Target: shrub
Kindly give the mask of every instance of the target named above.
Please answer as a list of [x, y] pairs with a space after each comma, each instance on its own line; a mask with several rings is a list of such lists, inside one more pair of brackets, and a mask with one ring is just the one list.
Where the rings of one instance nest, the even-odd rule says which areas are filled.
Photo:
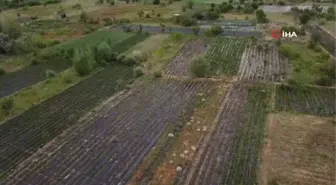
[[1, 107], [4, 111], [6, 115], [9, 115], [12, 110], [14, 106], [14, 102], [12, 98], [8, 98], [4, 99], [1, 103]]
[[191, 9], [193, 8], [194, 2], [190, 0], [188, 2], [188, 8]]
[[125, 65], [130, 66], [132, 66], [138, 63], [138, 62], [135, 57], [129, 56], [131, 57], [125, 57], [123, 61], [122, 61]]
[[285, 2], [281, 1], [278, 1], [278, 5], [282, 6], [285, 5]]
[[76, 4], [72, 6], [72, 9], [82, 9], [82, 7], [80, 3], [76, 3]]
[[47, 79], [50, 79], [58, 75], [57, 74], [55, 71], [49, 69], [48, 68], [45, 72]]
[[154, 71], [154, 77], [157, 78], [161, 78], [162, 77], [162, 73], [160, 71], [156, 71], [155, 73]]
[[0, 66], [0, 76], [5, 74], [7, 72], [2, 68]]
[[76, 71], [79, 75], [84, 76], [92, 72], [96, 64], [95, 60], [94, 59], [93, 54], [91, 49], [87, 48], [86, 50], [81, 52], [81, 51], [76, 50], [75, 55], [74, 53], [73, 63]]
[[256, 19], [258, 23], [268, 23], [269, 21], [266, 16], [266, 15], [262, 9], [260, 9], [256, 11]]
[[211, 12], [207, 12], [206, 17], [208, 20], [214, 20], [219, 18], [219, 14], [216, 12], [209, 11]]
[[84, 11], [82, 11], [80, 15], [80, 21], [86, 23], [88, 19], [88, 16], [86, 12]]
[[102, 64], [102, 62], [103, 60], [107, 62], [110, 62], [112, 59], [111, 55], [112, 53], [111, 48], [107, 42], [103, 42], [98, 45], [95, 53], [95, 57], [96, 61], [98, 64]]
[[142, 67], [138, 66], [134, 68], [133, 71], [134, 76], [137, 77], [141, 76], [145, 74], [145, 71]]
[[153, 3], [155, 5], [159, 5], [160, 4], [160, 0], [154, 0]]
[[223, 31], [222, 27], [218, 25], [213, 25], [210, 29], [212, 34], [215, 35], [220, 35]]
[[319, 78], [315, 81], [316, 86], [317, 85], [324, 86], [329, 86], [334, 85], [334, 80], [331, 78], [327, 76], [323, 76]]
[[207, 76], [207, 75], [209, 71], [209, 65], [207, 61], [203, 58], [197, 58], [192, 60], [191, 69], [191, 73], [196, 77], [203, 77]]
[[119, 63], [123, 63], [123, 62], [125, 59], [126, 58], [125, 55], [120, 54], [119, 56], [118, 54], [117, 61]]
[[33, 65], [38, 65], [40, 63], [35, 59], [34, 58], [31, 62], [31, 65], [35, 66]]

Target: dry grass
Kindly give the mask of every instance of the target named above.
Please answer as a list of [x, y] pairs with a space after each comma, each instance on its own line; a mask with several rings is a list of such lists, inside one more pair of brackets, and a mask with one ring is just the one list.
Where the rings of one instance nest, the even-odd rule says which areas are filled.
[[267, 17], [270, 21], [271, 22], [277, 24], [283, 24], [285, 25], [298, 23], [294, 18], [292, 14], [290, 13], [286, 13], [270, 12], [265, 12], [265, 13]]
[[334, 118], [325, 118], [306, 115], [296, 115], [285, 113], [280, 113], [278, 114], [273, 114], [269, 116], [268, 137], [267, 144], [264, 150], [262, 168], [262, 181], [264, 185], [273, 185], [277, 184], [286, 185], [331, 185], [335, 184], [335, 125], [333, 124]]
[[235, 13], [225, 13], [220, 16], [224, 16], [224, 18], [221, 17], [221, 19], [230, 20], [251, 20], [255, 19], [255, 15], [253, 14], [236, 13]]

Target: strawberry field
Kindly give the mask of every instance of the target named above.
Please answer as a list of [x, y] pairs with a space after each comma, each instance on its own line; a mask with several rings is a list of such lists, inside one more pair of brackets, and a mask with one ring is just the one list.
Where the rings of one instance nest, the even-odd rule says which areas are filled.
[[[89, 120], [84, 124], [59, 138], [51, 145], [36, 154], [31, 161], [26, 161], [25, 165], [14, 173], [11, 178], [6, 179], [3, 183], [5, 185], [20, 185], [24, 183], [37, 185], [54, 184], [70, 184], [74, 185], [93, 184], [125, 184], [131, 177], [136, 168], [148, 153], [152, 150], [160, 136], [164, 131], [168, 125], [176, 123], [192, 109], [196, 102], [197, 94], [208, 88], [211, 84], [204, 82], [174, 81], [166, 81], [160, 80], [145, 86], [143, 85], [135, 89], [118, 103], [106, 110], [106, 109], [97, 112], [95, 117]], [[4, 134], [5, 138], [3, 144], [5, 147], [1, 154], [3, 171], [17, 163], [19, 158], [14, 156], [24, 152], [17, 149], [19, 147], [28, 152], [32, 150], [24, 145], [19, 145], [20, 139], [10, 139], [8, 134]], [[42, 125], [47, 128], [53, 130], [52, 135], [65, 127], [67, 116], [63, 111], [57, 111], [64, 114], [60, 117], [48, 112], [50, 118], [42, 117], [39, 120], [55, 119], [54, 122], [50, 121], [47, 125], [40, 122], [30, 123], [41, 129]], [[99, 90], [97, 86], [102, 84], [92, 85], [92, 91], [97, 93], [85, 96], [86, 97], [100, 97], [98, 91], [106, 92], [110, 93], [108, 89]], [[42, 140], [38, 137], [20, 132], [15, 135], [18, 138], [27, 138], [37, 141]], [[30, 125], [26, 127], [25, 131], [33, 134], [34, 128], [28, 129]], [[59, 109], [75, 110], [74, 107], [65, 108], [58, 105]], [[90, 102], [83, 100], [78, 104], [83, 104], [90, 105]], [[7, 152], [15, 149], [17, 153], [12, 152], [12, 155], [7, 155]], [[109, 81], [107, 77], [106, 80], [102, 79], [102, 81]], [[125, 71], [120, 71], [120, 73], [125, 73]], [[115, 73], [113, 70], [109, 73]], [[56, 125], [57, 118], [59, 120]]]
[[0, 125], [0, 168], [1, 172], [8, 172], [19, 164], [23, 160], [28, 157], [45, 144], [56, 136], [61, 133], [75, 123], [78, 118], [84, 113], [90, 110], [102, 100], [108, 97], [128, 83], [133, 76], [132, 69], [124, 66], [115, 66], [111, 68], [107, 68], [76, 85], [49, 99], [18, 116]]
[[276, 100], [275, 104], [276, 106], [276, 110], [281, 111], [285, 111], [301, 113], [308, 114], [323, 116], [332, 116], [336, 114], [335, 105], [335, 89], [331, 88], [306, 87], [294, 87], [283, 85], [278, 85], [276, 88]]
[[204, 53], [206, 49], [206, 45], [199, 39], [197, 40], [193, 40], [187, 43], [181, 50], [177, 55], [172, 62], [170, 62], [164, 71], [165, 74], [175, 76], [187, 76], [189, 75], [189, 71], [191, 64], [192, 59], [200, 56]]
[[248, 42], [248, 40], [246, 39], [237, 39], [225, 37], [218, 37], [211, 42], [210, 45], [205, 54], [205, 58], [209, 60], [210, 64], [210, 69], [213, 73], [218, 74], [230, 75], [234, 75], [238, 72], [239, 64], [240, 61], [243, 53]]
[[280, 56], [279, 52], [279, 48], [274, 44], [270, 43], [266, 43], [263, 45], [259, 45], [259, 48], [256, 44], [251, 44], [246, 50], [243, 55], [239, 68], [238, 75], [238, 80], [251, 81], [256, 81], [277, 82], [281, 81], [287, 78], [286, 77], [288, 72], [288, 60]]
[[198, 153], [194, 159], [193, 163], [183, 167], [184, 170], [180, 173], [178, 178], [175, 180], [175, 184], [181, 185], [183, 184], [187, 185], [230, 184], [256, 184], [257, 168], [259, 164], [259, 156], [263, 143], [263, 135], [265, 124], [267, 105], [267, 93], [262, 86], [251, 87], [240, 85], [234, 85], [229, 91], [227, 96], [222, 105], [222, 110], [216, 127], [211, 134], [209, 139], [204, 146], [200, 146]]

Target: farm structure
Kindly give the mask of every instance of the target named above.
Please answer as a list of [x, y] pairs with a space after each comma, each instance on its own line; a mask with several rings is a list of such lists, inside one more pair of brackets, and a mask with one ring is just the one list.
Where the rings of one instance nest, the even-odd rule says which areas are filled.
[[259, 163], [259, 156], [263, 141], [263, 132], [265, 123], [267, 104], [267, 92], [260, 87], [250, 87], [243, 85], [233, 85], [230, 89], [225, 100], [223, 101], [221, 111], [217, 125], [209, 136], [205, 138], [192, 162], [187, 163], [176, 179], [174, 184], [183, 185], [187, 185], [230, 184], [255, 184], [257, 174], [256, 170]]
[[176, 76], [187, 76], [189, 75], [189, 71], [191, 64], [192, 59], [203, 55], [206, 50], [206, 45], [202, 40], [198, 39], [197, 40], [193, 40], [187, 43], [181, 50], [177, 55], [172, 62], [170, 62], [164, 71], [165, 75]]
[[210, 45], [205, 54], [205, 58], [209, 60], [210, 64], [210, 71], [214, 73], [215, 74], [234, 75], [238, 72], [239, 64], [240, 61], [245, 48], [249, 41], [246, 39], [238, 39], [223, 37], [219, 38], [217, 38], [210, 42]]
[[258, 48], [258, 45], [251, 44], [245, 51], [242, 58], [239, 68], [238, 75], [238, 80], [248, 81], [252, 81], [257, 80], [271, 82], [277, 82], [281, 81], [285, 79], [288, 72], [288, 59], [280, 55], [279, 51], [279, 47], [274, 44], [270, 43], [265, 45]]
[[119, 90], [131, 80], [133, 76], [132, 70], [130, 67], [120, 66], [113, 66], [115, 67], [105, 69], [95, 74], [87, 79], [38, 105], [0, 125], [0, 165], [1, 175], [6, 174], [28, 157], [53, 138], [61, 133], [75, 123], [78, 118], [91, 109], [101, 101], [106, 98], [111, 96], [115, 92]]
[[21, 185], [25, 183], [38, 185], [51, 184], [71, 184], [75, 185], [92, 184], [126, 184], [138, 165], [155, 145], [159, 137], [168, 125], [178, 123], [186, 110], [191, 110], [196, 102], [197, 94], [212, 85], [206, 82], [184, 81], [168, 81], [160, 80], [149, 85], [131, 89], [129, 94], [107, 110], [104, 109], [95, 116], [70, 132], [58, 138], [55, 142], [36, 154], [31, 160], [26, 161], [24, 166], [18, 170], [2, 183], [6, 185]]
[[294, 112], [314, 115], [323, 116], [332, 116], [336, 114], [335, 106], [336, 90], [333, 88], [304, 87], [300, 88], [298, 87], [294, 87], [283, 85], [277, 85], [276, 90], [276, 100], [275, 104], [276, 106], [276, 110], [281, 111]]

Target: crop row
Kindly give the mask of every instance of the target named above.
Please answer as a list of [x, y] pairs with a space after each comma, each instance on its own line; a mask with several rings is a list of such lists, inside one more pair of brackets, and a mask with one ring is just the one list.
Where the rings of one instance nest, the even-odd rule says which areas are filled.
[[[45, 71], [48, 69], [51, 69], [57, 72], [63, 71], [68, 68], [72, 65], [71, 58], [64, 58], [67, 54], [66, 49], [82, 49], [87, 46], [91, 44], [98, 44], [103, 41], [108, 40], [111, 47], [114, 52], [122, 53], [137, 43], [143, 40], [148, 37], [148, 34], [130, 34], [108, 31], [110, 32], [97, 32], [102, 35], [96, 33], [71, 41], [63, 43], [54, 47], [48, 48], [42, 51], [42, 56], [48, 58], [50, 61], [36, 65], [30, 66], [16, 72], [10, 73], [0, 77], [0, 98], [7, 96], [17, 91], [27, 87], [38, 82], [46, 79]], [[105, 38], [101, 36], [107, 36]]]
[[197, 57], [203, 55], [206, 49], [206, 45], [202, 41], [198, 39], [199, 40], [193, 40], [187, 43], [181, 50], [174, 59], [173, 61], [168, 64], [164, 71], [164, 73], [168, 75], [183, 76], [187, 76], [189, 73], [190, 68], [192, 59]]
[[235, 75], [238, 71], [239, 63], [248, 41], [247, 39], [236, 39], [230, 38], [220, 37], [215, 39], [210, 45], [208, 49], [205, 54], [205, 58], [209, 60], [210, 64], [210, 70], [214, 73], [218, 74]]
[[306, 87], [294, 87], [283, 85], [278, 85], [276, 88], [276, 110], [281, 111], [291, 111], [299, 113], [309, 114], [323, 116], [332, 116], [336, 114], [335, 105], [335, 101], [334, 101], [336, 97], [335, 93], [335, 89], [328, 88]]
[[286, 77], [288, 69], [288, 60], [281, 57], [279, 53], [279, 49], [276, 45], [272, 44], [266, 44], [263, 46], [263, 48], [261, 44], [259, 49], [257, 46], [252, 45], [248, 48], [246, 50], [243, 55], [239, 68], [238, 75], [239, 80], [247, 80], [245, 81], [256, 80], [267, 81], [272, 82], [284, 80]]
[[27, 157], [33, 153], [39, 148], [76, 122], [77, 119], [84, 113], [91, 109], [102, 100], [110, 96], [115, 92], [122, 88], [133, 76], [132, 69], [124, 66], [114, 66], [103, 70], [74, 86], [51, 98], [32, 108], [20, 115], [0, 125], [0, 169], [4, 171], [9, 171]]
[[158, 81], [157, 83], [145, 84], [135, 89], [125, 98], [113, 107], [103, 113], [101, 112], [96, 112], [97, 116], [80, 127], [58, 139], [58, 141], [51, 146], [40, 153], [35, 159], [19, 170], [14, 174], [10, 175], [4, 182], [5, 185], [12, 185], [25, 183], [37, 185], [52, 184], [70, 184], [74, 185], [93, 184], [126, 184], [130, 179], [137, 167], [145, 157], [152, 149], [161, 135], [169, 124], [177, 123], [185, 109], [191, 109], [198, 92], [202, 91], [209, 86], [204, 82], [192, 82]]
[[203, 149], [200, 149], [198, 154], [199, 158], [184, 168], [185, 168], [175, 181], [174, 185], [191, 185], [195, 184], [199, 185], [218, 184], [256, 184], [257, 169], [259, 161], [259, 155], [262, 145], [267, 106], [267, 94], [262, 87], [248, 87], [241, 85], [234, 85], [229, 91], [227, 96], [222, 105], [223, 109], [220, 116], [219, 121], [210, 138]]

